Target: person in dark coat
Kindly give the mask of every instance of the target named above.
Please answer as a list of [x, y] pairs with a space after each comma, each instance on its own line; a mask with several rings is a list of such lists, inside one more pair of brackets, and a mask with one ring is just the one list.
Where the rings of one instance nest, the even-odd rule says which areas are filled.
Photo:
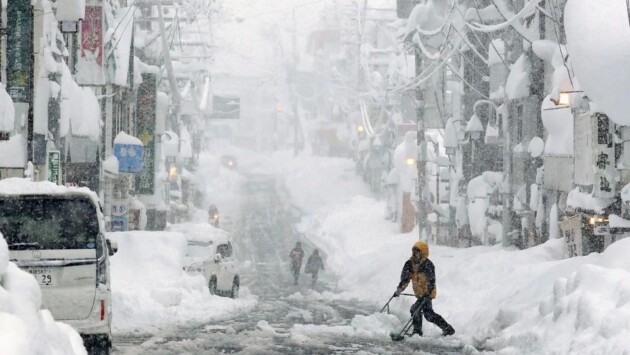
[[310, 273], [312, 276], [312, 282], [311, 287], [314, 287], [317, 281], [318, 277], [319, 269], [324, 270], [324, 267], [322, 259], [319, 255], [318, 249], [315, 249], [312, 255], [308, 258], [305, 270], [306, 273]]
[[422, 241], [417, 241], [412, 248], [412, 257], [404, 264], [401, 276], [401, 280], [393, 296], [397, 297], [402, 293], [411, 281], [413, 290], [417, 300], [412, 306], [410, 310], [413, 318], [413, 334], [423, 335], [422, 330], [422, 319], [423, 315], [429, 321], [441, 328], [444, 336], [453, 335], [455, 331], [452, 326], [447, 323], [444, 318], [435, 312], [432, 307], [432, 301], [436, 296], [436, 282], [434, 266], [432, 262], [428, 259], [429, 253], [429, 248], [426, 242]]
[[293, 274], [294, 278], [294, 285], [297, 285], [303, 258], [304, 252], [301, 246], [301, 242], [296, 242], [295, 246], [290, 252], [289, 257], [291, 260], [291, 270]]

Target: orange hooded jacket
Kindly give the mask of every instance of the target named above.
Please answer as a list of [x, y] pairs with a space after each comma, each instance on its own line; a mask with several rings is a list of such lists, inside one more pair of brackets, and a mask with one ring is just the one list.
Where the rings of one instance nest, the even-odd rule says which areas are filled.
[[434, 265], [428, 258], [429, 254], [429, 248], [426, 242], [422, 241], [418, 241], [413, 245], [412, 250], [417, 249], [421, 251], [422, 255], [420, 261], [416, 262], [413, 257], [406, 261], [401, 274], [401, 280], [398, 286], [399, 290], [404, 290], [411, 280], [413, 290], [416, 297], [421, 297], [428, 296], [432, 299], [436, 299], [436, 283]]

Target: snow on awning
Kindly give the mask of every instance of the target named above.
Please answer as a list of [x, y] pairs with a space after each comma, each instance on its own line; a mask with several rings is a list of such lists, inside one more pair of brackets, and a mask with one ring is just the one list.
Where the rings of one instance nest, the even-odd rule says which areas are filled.
[[57, 0], [55, 4], [57, 9], [56, 13], [56, 17], [58, 21], [78, 21], [84, 18], [85, 6], [85, 0]]
[[98, 141], [100, 137], [102, 124], [101, 119], [100, 105], [93, 91], [88, 87], [80, 87], [73, 79], [67, 66], [64, 63], [61, 87], [61, 93], [62, 99], [60, 105], [60, 133], [63, 138], [69, 133], [76, 136], [89, 138], [94, 141]]
[[0, 83], [0, 131], [5, 132], [9, 132], [13, 131], [14, 127], [15, 115], [15, 111], [13, 102], [11, 98], [6, 91], [3, 83]]
[[605, 209], [609, 206], [614, 202], [614, 198], [595, 198], [592, 194], [579, 191], [579, 188], [575, 188], [568, 193], [566, 205], [569, 209], [587, 211], [591, 211], [597, 213], [603, 213]]

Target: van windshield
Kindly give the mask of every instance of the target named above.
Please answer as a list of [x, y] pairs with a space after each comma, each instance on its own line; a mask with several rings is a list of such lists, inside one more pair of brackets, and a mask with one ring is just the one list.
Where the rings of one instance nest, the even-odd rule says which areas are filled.
[[0, 197], [0, 230], [9, 245], [9, 249], [15, 250], [70, 249], [95, 249], [97, 236], [99, 232], [98, 221], [95, 207], [89, 200], [78, 197], [69, 198], [63, 197], [19, 196], [21, 197]]

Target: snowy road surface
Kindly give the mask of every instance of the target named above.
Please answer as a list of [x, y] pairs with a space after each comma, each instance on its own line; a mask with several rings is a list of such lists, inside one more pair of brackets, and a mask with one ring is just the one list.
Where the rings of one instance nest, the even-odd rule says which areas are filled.
[[[293, 223], [298, 214], [292, 211], [282, 192], [272, 178], [249, 177], [245, 183], [239, 216], [231, 226], [225, 226], [236, 238], [239, 249], [239, 257], [243, 266], [241, 274], [241, 284], [259, 299], [258, 306], [251, 311], [238, 314], [230, 319], [213, 323], [168, 328], [152, 335], [119, 334], [115, 337], [114, 354], [204, 354], [227, 353], [260, 354], [319, 354], [342, 353], [394, 354], [405, 353], [461, 353], [463, 345], [457, 340], [446, 341], [442, 338], [420, 338], [416, 337], [395, 343], [388, 338], [389, 329], [378, 326], [384, 324], [399, 326], [398, 320], [388, 314], [376, 314], [379, 310], [373, 305], [341, 300], [335, 297], [335, 280], [325, 271], [314, 291], [310, 286], [310, 275], [301, 274], [299, 285], [294, 286], [289, 272], [288, 253], [299, 237], [293, 230]], [[302, 241], [306, 255], [310, 255], [314, 247]]]

